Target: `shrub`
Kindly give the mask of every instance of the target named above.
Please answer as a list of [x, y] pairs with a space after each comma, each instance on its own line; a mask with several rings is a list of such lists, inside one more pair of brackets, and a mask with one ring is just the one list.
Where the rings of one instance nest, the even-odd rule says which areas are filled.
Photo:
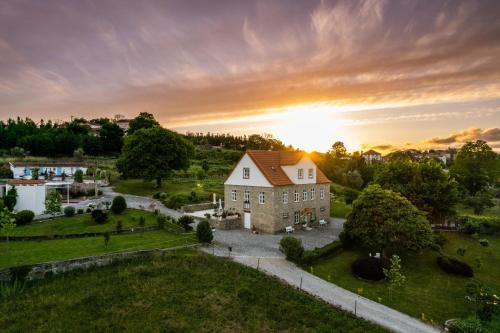
[[473, 277], [474, 273], [472, 267], [466, 263], [456, 258], [451, 257], [447, 256], [439, 256], [437, 259], [437, 263], [441, 269], [450, 274], [452, 274], [469, 277]]
[[75, 208], [72, 206], [66, 206], [64, 209], [64, 215], [68, 217], [71, 217], [75, 215]]
[[342, 249], [342, 244], [340, 241], [336, 240], [320, 248], [316, 248], [311, 251], [305, 251], [304, 253], [302, 262], [305, 264], [310, 265], [320, 259], [325, 258], [334, 254]]
[[107, 213], [102, 210], [98, 209], [94, 209], [91, 214], [93, 221], [99, 224], [102, 224], [106, 222], [107, 220]]
[[344, 192], [344, 197], [346, 205], [347, 204], [352, 204], [353, 201], [356, 200], [359, 195], [360, 192], [356, 190], [352, 189], [345, 188], [343, 192]]
[[480, 245], [484, 247], [488, 247], [489, 245], [489, 241], [486, 239], [480, 239], [479, 241]]
[[78, 208], [77, 210], [77, 214], [83, 214], [84, 213], [84, 209], [82, 208]]
[[383, 264], [381, 259], [373, 257], [364, 257], [366, 258], [361, 258], [354, 261], [351, 266], [351, 269], [354, 275], [364, 279], [374, 281], [378, 281], [384, 279], [385, 275], [383, 271]]
[[173, 196], [172, 196], [166, 201], [165, 205], [169, 208], [173, 209], [177, 209], [184, 205], [188, 204], [190, 201], [187, 195], [175, 195]]
[[183, 227], [185, 231], [189, 231], [193, 229], [192, 228], [190, 225], [190, 224], [194, 223], [194, 219], [192, 216], [184, 215], [177, 220], [177, 223]]
[[285, 254], [287, 260], [297, 263], [299, 263], [302, 261], [304, 253], [304, 248], [300, 239], [295, 238], [291, 236], [284, 236], [280, 241], [280, 251]]
[[208, 221], [204, 220], [200, 222], [199, 222], [196, 229], [197, 239], [198, 237], [199, 242], [204, 243], [211, 243], [213, 239], [213, 236], [212, 229]]
[[449, 326], [449, 331], [452, 333], [479, 333], [483, 332], [481, 321], [477, 318], [472, 317], [465, 319], [461, 319], [457, 321], [450, 327]]
[[80, 169], [79, 169], [75, 171], [74, 176], [74, 181], [78, 183], [83, 183], [83, 171]]
[[29, 223], [32, 221], [33, 221], [35, 215], [33, 211], [29, 210], [22, 210], [18, 212], [15, 215], [16, 224], [19, 225], [24, 225]]
[[157, 220], [158, 228], [160, 229], [164, 229], [167, 219], [165, 215], [164, 214], [160, 214], [157, 216]]
[[125, 198], [122, 196], [117, 196], [115, 197], [114, 197], [112, 202], [111, 209], [112, 210], [114, 214], [120, 214], [127, 208], [127, 204]]
[[91, 213], [92, 211], [92, 209], [91, 208], [87, 208], [86, 211], [87, 213]]
[[461, 226], [462, 230], [466, 233], [471, 234], [477, 233], [482, 234], [496, 234], [500, 233], [500, 217], [488, 216], [467, 215], [457, 216], [456, 220]]

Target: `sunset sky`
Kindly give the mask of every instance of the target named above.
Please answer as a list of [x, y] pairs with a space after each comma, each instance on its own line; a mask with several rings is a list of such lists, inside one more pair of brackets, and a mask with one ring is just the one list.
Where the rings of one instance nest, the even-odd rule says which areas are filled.
[[216, 0], [144, 1], [135, 0], [55, 1], [0, 0], [0, 120], [18, 116], [38, 119], [67, 120], [71, 117], [113, 117], [116, 113], [131, 117], [143, 111], [151, 112], [166, 127], [180, 131], [227, 132], [237, 134], [270, 133], [287, 143], [303, 149], [325, 151], [336, 140], [344, 141], [350, 150], [374, 148], [386, 152], [396, 148], [415, 147], [425, 148], [457, 146], [468, 140], [485, 139], [498, 151], [500, 147], [500, 1], [438, 1], [434, 0], [362, 1], [220, 1]]

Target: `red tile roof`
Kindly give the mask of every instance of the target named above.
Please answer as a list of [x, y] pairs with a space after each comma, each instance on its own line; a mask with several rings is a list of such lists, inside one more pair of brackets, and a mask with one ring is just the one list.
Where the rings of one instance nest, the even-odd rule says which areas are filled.
[[8, 181], [7, 179], [7, 184], [12, 185], [36, 185], [45, 183], [45, 181], [43, 180], [24, 179], [9, 179]]
[[[289, 178], [280, 166], [297, 164], [306, 154], [305, 152], [295, 151], [274, 151], [252, 150], [248, 150], [247, 154], [253, 161], [271, 184], [276, 186], [283, 185], [295, 185]], [[330, 183], [330, 181], [319, 168], [317, 168], [316, 177], [316, 183]]]

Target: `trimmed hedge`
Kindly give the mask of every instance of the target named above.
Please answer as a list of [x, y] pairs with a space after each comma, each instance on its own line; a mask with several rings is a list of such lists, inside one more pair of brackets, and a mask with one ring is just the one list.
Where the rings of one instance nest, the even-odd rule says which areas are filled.
[[352, 263], [351, 268], [353, 274], [361, 278], [368, 280], [374, 281], [378, 281], [384, 279], [385, 275], [383, 271], [383, 263], [381, 259], [373, 257], [367, 257], [358, 259]]
[[451, 257], [447, 256], [439, 256], [437, 259], [437, 263], [441, 269], [450, 274], [468, 277], [473, 277], [474, 273], [472, 267], [466, 263], [456, 258]]
[[462, 230], [466, 233], [471, 234], [477, 233], [482, 234], [500, 234], [500, 217], [489, 216], [467, 215], [457, 216], [456, 220], [461, 226]]
[[304, 253], [304, 248], [301, 240], [291, 236], [284, 236], [280, 241], [280, 251], [285, 254], [287, 260], [297, 263], [299, 263], [302, 261]]
[[18, 212], [14, 215], [16, 222], [17, 225], [24, 225], [29, 223], [33, 221], [35, 215], [33, 211], [29, 210], [22, 210]]
[[114, 214], [121, 214], [127, 207], [126, 199], [122, 196], [118, 196], [114, 197], [112, 202], [111, 209], [112, 210]]
[[336, 240], [320, 248], [316, 248], [313, 250], [309, 250], [304, 252], [303, 258], [302, 262], [307, 265], [310, 265], [319, 260], [330, 256], [336, 253], [342, 249], [342, 243], [338, 240]]
[[198, 237], [199, 242], [204, 243], [211, 243], [213, 239], [213, 236], [212, 229], [208, 221], [204, 220], [200, 222], [199, 222], [196, 229], [197, 239]]

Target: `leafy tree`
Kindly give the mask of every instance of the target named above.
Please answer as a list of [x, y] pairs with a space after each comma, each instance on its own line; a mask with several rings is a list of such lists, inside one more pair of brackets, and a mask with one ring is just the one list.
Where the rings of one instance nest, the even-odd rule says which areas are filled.
[[[83, 137], [82, 144], [84, 151], [87, 155], [96, 156], [102, 153], [103, 150], [102, 143], [101, 139], [98, 137], [90, 135]], [[115, 151], [119, 153], [119, 150]]]
[[0, 230], [2, 234], [6, 236], [7, 240], [7, 242], [9, 241], [9, 237], [13, 230], [16, 226], [15, 219], [13, 215], [7, 208], [4, 208], [0, 210]]
[[111, 210], [116, 214], [121, 214], [127, 208], [127, 204], [125, 198], [122, 196], [115, 196], [113, 199], [111, 207]]
[[54, 189], [50, 189], [47, 193], [45, 201], [45, 212], [46, 214], [50, 214], [53, 216], [57, 215], [56, 214], [61, 212], [61, 198], [58, 192]]
[[433, 240], [432, 230], [425, 216], [410, 202], [399, 194], [390, 190], [386, 190], [377, 185], [370, 185], [364, 189], [354, 202], [352, 211], [347, 217], [341, 237], [342, 243], [360, 243], [371, 250], [380, 251], [385, 257], [388, 252], [397, 253], [404, 251], [412, 251], [417, 252], [431, 245]]
[[133, 119], [129, 124], [128, 134], [130, 135], [141, 129], [148, 129], [156, 127], [160, 127], [160, 125], [156, 120], [153, 115], [153, 114], [145, 112], [141, 112], [138, 116]]
[[17, 188], [16, 190], [15, 186], [12, 186], [7, 192], [5, 197], [4, 197], [3, 201], [7, 209], [11, 212], [12, 212], [17, 203]]
[[194, 153], [194, 149], [191, 143], [186, 140], [180, 135], [169, 130], [158, 127], [147, 129], [141, 129], [126, 138], [122, 153], [117, 163], [117, 168], [125, 178], [135, 177], [136, 178], [142, 178], [147, 181], [156, 180], [157, 187], [161, 187], [162, 179], [170, 175], [173, 170], [187, 169], [189, 165], [189, 159]]
[[13, 178], [13, 174], [9, 166], [4, 165], [0, 165], [0, 179], [4, 178], [7, 179]]
[[378, 166], [375, 173], [374, 182], [380, 185], [384, 188], [392, 190], [400, 193], [412, 202], [417, 207], [428, 214], [428, 218], [433, 222], [441, 222], [448, 216], [455, 214], [455, 206], [458, 201], [458, 193], [456, 181], [443, 168], [442, 164], [436, 160], [432, 159], [424, 159], [420, 161], [413, 161], [405, 155], [401, 157], [391, 159], [388, 163]]
[[473, 209], [474, 214], [478, 215], [483, 214], [486, 208], [494, 207], [495, 204], [493, 200], [493, 195], [488, 190], [484, 189], [479, 191], [474, 195], [467, 195], [464, 200], [464, 204], [469, 207]]
[[401, 260], [399, 256], [397, 255], [393, 255], [390, 260], [391, 262], [390, 269], [385, 269], [384, 267], [383, 271], [385, 275], [387, 280], [389, 281], [390, 287], [391, 299], [392, 297], [392, 289], [401, 287], [404, 283], [406, 279], [406, 278], [402, 273], [402, 269]]
[[207, 160], [203, 160], [201, 164], [201, 166], [203, 170], [203, 171], [208, 172], [210, 168], [209, 164]]
[[192, 230], [191, 224], [194, 223], [194, 219], [192, 216], [184, 215], [178, 219], [177, 223], [183, 227], [185, 231], [189, 231]]
[[79, 183], [83, 183], [83, 171], [80, 169], [79, 169], [75, 171], [74, 176], [74, 182]]
[[204, 243], [211, 243], [213, 239], [213, 236], [212, 229], [208, 221], [204, 220], [200, 222], [199, 222], [196, 229], [197, 239], [198, 237], [199, 242]]
[[101, 146], [104, 152], [109, 154], [110, 153], [115, 153], [120, 151], [123, 145], [123, 140], [124, 132], [117, 124], [113, 123], [108, 120], [102, 123], [99, 135], [101, 142]]
[[486, 142], [481, 140], [477, 140], [479, 141], [466, 143], [458, 152], [451, 170], [452, 174], [457, 180], [460, 185], [468, 194], [473, 196], [477, 193], [494, 184], [496, 180], [496, 154]]
[[304, 248], [301, 240], [291, 236], [284, 236], [280, 241], [280, 249], [285, 255], [287, 260], [297, 263], [299, 263], [302, 261], [304, 254]]
[[33, 180], [38, 180], [39, 178], [39, 170], [40, 172], [39, 168], [34, 168], [30, 171], [32, 171], [32, 176], [31, 176]]
[[358, 170], [354, 170], [352, 171], [348, 171], [345, 176], [347, 185], [350, 187], [357, 189], [361, 189], [361, 186], [362, 188], [364, 182], [362, 177]]

